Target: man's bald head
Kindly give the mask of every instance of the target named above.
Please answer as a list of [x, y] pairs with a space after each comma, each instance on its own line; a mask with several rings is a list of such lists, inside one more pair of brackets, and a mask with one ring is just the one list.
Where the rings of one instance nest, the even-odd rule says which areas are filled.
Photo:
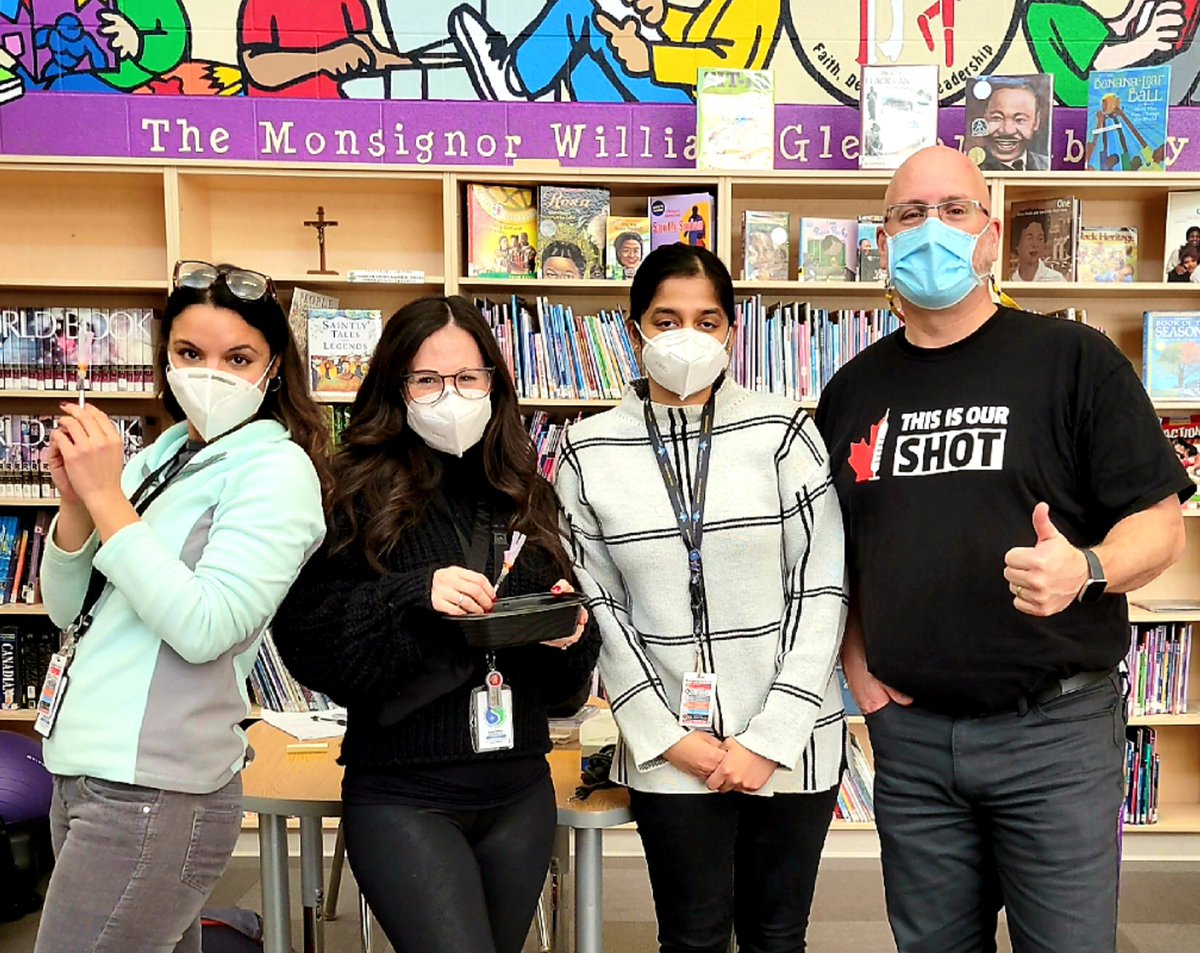
[[906, 160], [896, 171], [885, 193], [885, 208], [896, 204], [913, 203], [935, 204], [952, 199], [976, 199], [987, 209], [990, 205], [990, 197], [986, 182], [978, 167], [960, 151], [944, 146], [931, 146], [919, 151]]

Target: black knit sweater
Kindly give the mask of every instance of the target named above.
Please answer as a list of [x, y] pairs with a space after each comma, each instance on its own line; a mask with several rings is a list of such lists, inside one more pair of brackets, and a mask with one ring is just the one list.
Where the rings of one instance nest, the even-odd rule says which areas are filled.
[[[277, 613], [271, 629], [284, 662], [301, 684], [326, 693], [347, 708], [347, 726], [340, 762], [351, 767], [374, 768], [523, 756], [550, 751], [546, 709], [578, 694], [589, 678], [599, 654], [599, 633], [591, 622], [579, 642], [565, 650], [535, 644], [497, 651], [496, 666], [513, 692], [515, 741], [513, 750], [475, 754], [470, 740], [468, 715], [471, 690], [484, 684], [485, 652], [468, 647], [460, 633], [431, 609], [431, 585], [436, 569], [464, 563], [464, 554], [449, 514], [430, 504], [418, 524], [403, 533], [384, 576], [369, 568], [360, 550], [348, 549], [331, 556], [328, 541], [306, 566]], [[512, 511], [487, 483], [478, 447], [460, 460], [440, 454], [444, 472], [441, 489], [459, 526], [469, 538], [474, 511], [484, 495], [500, 514]], [[424, 704], [393, 725], [380, 724], [379, 707], [400, 695], [432, 667], [445, 667], [447, 659], [473, 664], [473, 673], [464, 683]], [[548, 553], [530, 543], [524, 548], [504, 586], [502, 596], [547, 592], [561, 575]], [[489, 547], [486, 574], [492, 580], [498, 573]]]

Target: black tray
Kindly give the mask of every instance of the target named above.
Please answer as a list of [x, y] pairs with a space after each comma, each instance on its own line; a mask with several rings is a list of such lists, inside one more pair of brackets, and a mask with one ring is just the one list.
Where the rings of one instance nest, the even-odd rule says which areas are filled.
[[457, 626], [471, 646], [490, 649], [502, 648], [568, 638], [574, 633], [579, 611], [586, 601], [584, 596], [578, 593], [552, 594], [547, 593], [500, 598], [495, 604], [491, 613], [485, 615], [443, 616], [446, 620]]

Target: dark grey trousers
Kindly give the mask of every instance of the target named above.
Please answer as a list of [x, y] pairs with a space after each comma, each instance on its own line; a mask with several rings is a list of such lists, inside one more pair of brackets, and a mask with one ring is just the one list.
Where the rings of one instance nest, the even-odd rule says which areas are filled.
[[1026, 711], [980, 718], [955, 718], [893, 703], [867, 717], [876, 767], [875, 799], [889, 920], [900, 953], [994, 953], [998, 910], [1004, 907], [1015, 953], [1111, 953], [1115, 950], [1119, 861], [1119, 819], [1124, 783], [1125, 715], [1119, 676], [1115, 674], [1090, 687]]
[[89, 777], [55, 777], [50, 822], [56, 862], [39, 925], [35, 953], [201, 953], [199, 913], [227, 866], [241, 827], [241, 775], [213, 794], [196, 795], [115, 783]]

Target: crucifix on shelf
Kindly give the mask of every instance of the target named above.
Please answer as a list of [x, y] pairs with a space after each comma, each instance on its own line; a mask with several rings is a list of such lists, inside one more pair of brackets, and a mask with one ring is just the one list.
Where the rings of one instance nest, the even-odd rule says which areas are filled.
[[328, 270], [326, 266], [326, 254], [325, 229], [339, 225], [337, 221], [326, 220], [324, 206], [319, 206], [317, 212], [317, 219], [303, 222], [305, 227], [314, 227], [317, 231], [318, 237], [320, 261], [319, 270], [308, 270], [307, 274], [320, 275], [330, 275], [337, 274], [337, 271]]

